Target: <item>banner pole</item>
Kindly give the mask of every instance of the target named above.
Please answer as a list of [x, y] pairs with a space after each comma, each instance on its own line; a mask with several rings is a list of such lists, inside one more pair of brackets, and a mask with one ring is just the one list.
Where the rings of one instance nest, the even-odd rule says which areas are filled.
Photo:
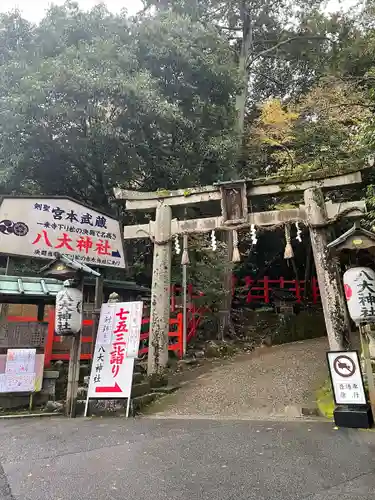
[[[132, 382], [131, 382], [129, 391], [129, 395], [127, 401], [126, 414], [126, 418], [130, 417], [129, 416], [130, 406], [131, 398], [132, 386]], [[134, 374], [134, 368], [135, 360], [133, 357], [132, 372], [132, 380], [133, 382]]]
[[89, 402], [89, 394], [87, 391], [87, 396], [86, 400], [84, 413], [84, 417], [87, 417], [88, 406]]

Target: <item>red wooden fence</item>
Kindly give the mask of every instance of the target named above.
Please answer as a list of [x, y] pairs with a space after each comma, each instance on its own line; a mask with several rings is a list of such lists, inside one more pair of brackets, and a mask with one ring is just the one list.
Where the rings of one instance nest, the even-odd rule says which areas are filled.
[[[58, 352], [54, 349], [54, 345], [61, 342], [62, 337], [55, 335], [55, 314], [53, 309], [50, 309], [48, 317], [47, 334], [45, 339], [44, 362], [45, 367], [49, 367], [52, 360], [59, 360], [68, 361], [70, 356], [69, 352]], [[169, 334], [170, 341], [169, 350], [175, 352], [179, 358], [182, 358], [183, 350], [183, 324], [182, 313], [178, 313], [175, 318], [170, 319], [171, 328]], [[148, 325], [148, 331], [142, 333], [139, 355], [148, 354], [148, 349], [147, 343], [149, 336], [149, 328], [150, 318], [143, 318], [142, 323], [143, 327]], [[92, 334], [88, 335], [82, 335], [81, 340], [82, 344], [90, 344], [89, 352], [81, 353], [80, 360], [91, 360], [91, 352]], [[33, 317], [24, 317], [10, 316], [6, 319], [10, 322], [38, 322], [37, 318]], [[93, 319], [87, 319], [83, 321], [83, 327], [91, 327], [93, 323]]]
[[[192, 284], [188, 284], [187, 297], [187, 342], [189, 342], [196, 334], [198, 328], [204, 316], [205, 312], [207, 312], [208, 308], [204, 306], [199, 306], [193, 301], [204, 296], [203, 292], [194, 292]], [[182, 310], [182, 301], [177, 302], [177, 295], [182, 296], [183, 292], [183, 288], [176, 285], [172, 285], [171, 292], [171, 312], [174, 313], [177, 309]]]
[[[250, 275], [243, 278], [245, 285], [244, 287], [239, 286], [240, 282], [234, 276], [232, 290], [235, 294], [237, 287], [242, 289], [239, 294], [243, 293], [246, 294], [245, 301], [248, 303], [257, 302], [270, 303], [270, 294], [273, 289], [278, 290], [284, 290], [294, 295], [297, 304], [302, 302], [306, 284], [304, 280], [286, 280], [282, 277], [275, 279], [271, 279], [267, 276], [260, 280], [255, 280]], [[310, 283], [311, 289], [310, 298], [315, 305], [320, 299], [319, 289], [317, 280], [314, 276]]]
[[[259, 302], [269, 304], [271, 301], [271, 294], [272, 290], [285, 290], [294, 296], [297, 303], [302, 303], [306, 285], [304, 280], [287, 280], [283, 277], [276, 279], [272, 279], [265, 275], [261, 280], [256, 280], [251, 276], [246, 276], [240, 280], [234, 276], [232, 283], [232, 294], [235, 295], [238, 291], [238, 297], [244, 299], [246, 303]], [[199, 315], [204, 314], [205, 307], [197, 307], [193, 301], [205, 295], [201, 292], [197, 292], [193, 290], [193, 284], [188, 284], [188, 311]], [[182, 309], [181, 297], [177, 302], [177, 296], [181, 296], [183, 291], [181, 287], [172, 284], [171, 295], [171, 311], [173, 312], [178, 308]], [[309, 284], [310, 288], [309, 296], [314, 304], [318, 303], [320, 299], [319, 289], [317, 280], [314, 276]]]
[[[283, 276], [278, 279], [271, 279], [266, 276], [255, 282], [254, 278], [248, 276], [243, 279], [245, 286], [241, 286], [241, 282], [234, 277], [232, 290], [233, 294], [239, 291], [239, 298], [244, 296], [246, 303], [270, 303], [272, 290], [284, 290], [294, 295], [296, 302], [301, 304], [306, 285], [304, 280], [285, 280]], [[169, 350], [175, 352], [181, 359], [183, 351], [183, 320], [181, 294], [183, 288], [173, 285], [171, 292], [171, 314], [176, 316], [170, 319], [169, 344]], [[192, 283], [188, 287], [187, 328], [187, 343], [195, 336], [200, 323], [208, 309], [203, 305], [197, 305], [196, 300], [205, 296], [202, 292], [194, 292]], [[55, 318], [54, 311], [52, 308], [48, 313], [47, 334], [45, 342], [45, 366], [49, 367], [52, 360], [69, 360], [69, 352], [58, 352], [54, 347], [57, 343], [61, 343], [61, 337], [55, 335]], [[147, 343], [149, 336], [149, 330], [150, 318], [143, 318], [139, 356], [149, 353]], [[92, 334], [86, 335], [83, 331], [82, 340], [83, 345], [91, 344], [81, 354], [81, 360], [91, 360]], [[317, 281], [315, 277], [310, 282], [311, 287], [309, 296], [314, 304], [321, 300]], [[8, 316], [8, 322], [37, 322], [37, 318], [33, 317], [13, 316]], [[84, 329], [89, 330], [93, 323], [93, 319], [86, 319], [83, 323]]]

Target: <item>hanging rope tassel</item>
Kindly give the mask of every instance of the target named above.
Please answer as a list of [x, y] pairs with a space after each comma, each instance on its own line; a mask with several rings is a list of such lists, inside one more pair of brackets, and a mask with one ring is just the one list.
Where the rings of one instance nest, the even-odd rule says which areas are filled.
[[285, 236], [286, 244], [284, 252], [284, 259], [290, 259], [294, 257], [294, 254], [293, 249], [291, 244], [290, 225], [286, 224], [285, 227]]
[[178, 256], [181, 252], [181, 249], [179, 241], [179, 237], [177, 234], [174, 239], [175, 247], [175, 251]]
[[190, 264], [188, 249], [188, 237], [189, 236], [185, 235], [183, 237], [183, 252], [182, 254], [181, 265], [186, 265]]
[[299, 224], [297, 221], [295, 224], [297, 233], [296, 238], [296, 239], [300, 244], [302, 241], [302, 231], [299, 226]]
[[256, 227], [253, 223], [250, 227], [250, 233], [252, 245], [256, 245], [258, 240], [257, 239], [256, 231]]
[[240, 254], [238, 248], [238, 234], [236, 230], [233, 230], [233, 251], [232, 262], [239, 262], [241, 261]]
[[212, 230], [211, 235], [211, 246], [213, 251], [215, 252], [217, 249], [217, 242], [215, 232], [216, 231]]

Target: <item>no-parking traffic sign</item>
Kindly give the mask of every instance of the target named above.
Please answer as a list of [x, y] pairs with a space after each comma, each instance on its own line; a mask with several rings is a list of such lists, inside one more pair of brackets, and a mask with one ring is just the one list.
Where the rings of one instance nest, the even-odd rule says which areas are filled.
[[332, 351], [327, 353], [328, 363], [334, 396], [336, 404], [353, 405], [366, 405], [366, 397], [361, 369], [357, 351]]

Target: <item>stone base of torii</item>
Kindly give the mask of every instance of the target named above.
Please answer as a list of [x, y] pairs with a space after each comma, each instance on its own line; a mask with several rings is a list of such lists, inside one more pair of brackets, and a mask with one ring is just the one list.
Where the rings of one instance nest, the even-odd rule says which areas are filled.
[[[327, 247], [331, 239], [331, 225], [342, 217], [358, 217], [365, 211], [364, 201], [346, 202], [338, 204], [324, 201], [323, 190], [346, 186], [358, 183], [362, 180], [360, 171], [348, 174], [335, 176], [324, 179], [282, 183], [272, 180], [238, 181], [203, 187], [170, 191], [146, 192], [131, 191], [118, 188], [113, 189], [117, 202], [125, 202], [127, 210], [156, 210], [155, 220], [147, 224], [124, 226], [124, 240], [130, 240], [149, 237], [154, 243], [148, 371], [149, 374], [162, 373], [168, 362], [168, 341], [170, 306], [170, 288], [172, 249], [172, 241], [175, 236], [204, 233], [214, 231], [235, 231], [252, 227], [283, 226], [297, 222], [309, 227], [310, 236], [323, 308], [327, 332], [331, 350], [341, 350], [350, 337], [350, 328], [337, 259], [332, 258]], [[248, 200], [258, 196], [273, 196], [304, 191], [304, 204], [294, 209], [248, 213]], [[221, 203], [221, 216], [187, 220], [178, 220], [172, 217], [172, 208], [177, 206], [198, 205], [208, 201], [216, 201]]]

